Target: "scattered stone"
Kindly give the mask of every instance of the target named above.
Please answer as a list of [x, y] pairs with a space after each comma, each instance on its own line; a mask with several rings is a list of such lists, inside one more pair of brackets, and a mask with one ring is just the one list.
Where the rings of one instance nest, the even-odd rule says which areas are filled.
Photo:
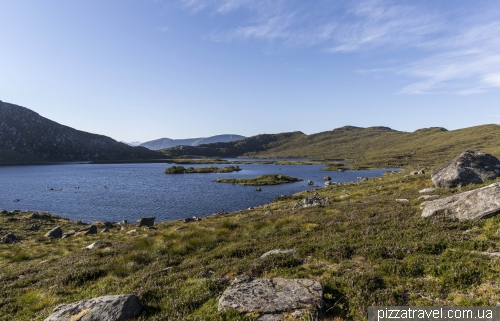
[[259, 191], [263, 190], [259, 187], [255, 189], [255, 191]]
[[155, 217], [144, 217], [142, 218], [141, 218], [137, 221], [138, 227], [145, 226], [154, 226]]
[[199, 218], [195, 216], [189, 218], [185, 218], [184, 220], [184, 223], [187, 223], [197, 221], [201, 221], [201, 218]]
[[123, 225], [127, 225], [128, 223], [128, 221], [126, 220], [123, 220], [117, 224]]
[[341, 199], [349, 197], [351, 195], [349, 193], [345, 193], [339, 196], [340, 199], [341, 197]]
[[406, 203], [410, 201], [407, 199], [396, 199], [396, 202]]
[[7, 244], [12, 244], [20, 241], [13, 233], [9, 233], [0, 239], [0, 243]]
[[283, 249], [277, 249], [269, 251], [263, 254], [260, 258], [262, 259], [270, 255], [283, 254], [288, 254], [292, 255], [294, 254], [299, 250], [295, 248], [293, 249], [287, 249], [289, 250]]
[[307, 181], [307, 185], [314, 185], [313, 181], [309, 180]]
[[267, 215], [271, 215], [273, 213], [271, 211], [267, 211], [263, 214]]
[[4, 210], [3, 211], [2, 209], [1, 214], [8, 214], [8, 211]]
[[434, 198], [438, 198], [440, 196], [438, 195], [423, 195], [418, 198], [419, 199], [423, 199], [425, 200]]
[[50, 315], [44, 321], [70, 321], [74, 320], [83, 321], [106, 320], [125, 320], [137, 317], [141, 314], [143, 308], [137, 296], [129, 294], [123, 295], [111, 295], [94, 298], [90, 300], [84, 300], [69, 304], [62, 304], [56, 307]]
[[112, 228], [114, 227], [112, 222], [106, 221], [102, 223], [104, 224], [104, 227], [110, 229], [108, 228]]
[[174, 267], [167, 267], [159, 271], [164, 273], [167, 272]]
[[106, 226], [103, 230], [102, 229], [100, 233], [105, 233], [109, 232], [109, 228], [107, 227]]
[[13, 202], [20, 202], [20, 199], [14, 199]]
[[137, 229], [133, 229], [127, 232], [125, 233], [128, 234], [129, 234], [137, 232]]
[[92, 249], [101, 243], [103, 242], [101, 240], [97, 240], [97, 241], [91, 244], [84, 248], [86, 250], [90, 250]]
[[58, 226], [48, 231], [45, 235], [45, 237], [56, 238], [61, 238], [63, 233], [62, 234], [62, 230], [60, 226]]
[[331, 181], [327, 181], [323, 184], [326, 186], [330, 186], [331, 185]]
[[469, 151], [465, 151], [444, 165], [432, 171], [431, 178], [436, 187], [441, 187], [446, 188], [473, 183], [482, 183], [485, 181], [494, 179], [500, 175], [500, 161], [492, 155], [479, 152]]
[[81, 235], [85, 236], [90, 235], [94, 235], [98, 233], [97, 227], [93, 224], [89, 226], [80, 230], [76, 233], [77, 236], [81, 236]]
[[331, 177], [329, 176], [325, 176], [323, 179], [326, 181], [330, 181], [331, 179]]
[[430, 187], [432, 188], [427, 188], [420, 190], [419, 189], [419, 193], [424, 194], [422, 193], [427, 193], [432, 192], [437, 189], [435, 188]]
[[81, 220], [79, 220], [75, 223], [78, 225], [88, 225], [86, 223]]
[[323, 290], [320, 283], [309, 279], [290, 279], [276, 278], [272, 279], [254, 278], [244, 276], [237, 276], [228, 289], [227, 288], [219, 299], [218, 310], [223, 311], [230, 309], [234, 309], [241, 313], [248, 313], [259, 314], [259, 320], [280, 320], [286, 318], [286, 320], [320, 320], [320, 311], [323, 306]]
[[500, 212], [500, 183], [496, 183], [477, 189], [469, 191], [432, 201], [423, 202], [423, 208], [422, 217], [429, 217], [442, 214], [447, 217], [457, 219], [461, 221], [468, 220], [475, 220], [494, 216]]
[[175, 230], [180, 230], [187, 229], [187, 227], [183, 226], [175, 228]]
[[40, 228], [40, 226], [36, 224], [31, 224], [33, 225], [29, 228], [27, 229], [33, 231], [38, 231]]
[[329, 198], [330, 197], [322, 198], [316, 195], [312, 195], [314, 196], [309, 196], [303, 199], [299, 202], [297, 203], [293, 206], [293, 210], [303, 207], [319, 206], [330, 205]]

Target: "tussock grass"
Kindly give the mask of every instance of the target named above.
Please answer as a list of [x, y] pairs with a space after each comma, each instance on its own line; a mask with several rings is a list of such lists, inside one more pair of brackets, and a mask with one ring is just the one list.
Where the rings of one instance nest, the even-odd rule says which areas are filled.
[[[404, 177], [404, 173], [389, 173], [363, 182], [331, 186], [278, 199], [272, 203], [249, 210], [209, 217], [197, 222], [185, 223], [178, 221], [156, 223], [155, 229], [137, 228], [137, 233], [125, 234], [134, 227], [129, 226], [122, 230], [113, 227], [109, 233], [48, 241], [42, 235], [58, 224], [65, 230], [82, 227], [75, 222], [51, 215], [35, 220], [30, 218], [31, 212], [0, 216], [0, 236], [10, 231], [23, 238], [21, 243], [0, 246], [0, 320], [44, 320], [56, 305], [110, 294], [135, 293], [147, 307], [139, 320], [253, 320], [255, 316], [243, 316], [233, 311], [222, 313], [217, 312], [217, 299], [236, 275], [243, 273], [257, 277], [309, 278], [321, 281], [325, 292], [325, 320], [366, 320], [368, 305], [500, 305], [500, 259], [481, 253], [500, 251], [500, 216], [473, 222], [459, 222], [440, 217], [422, 219], [418, 190], [432, 185], [428, 174]], [[298, 199], [315, 193], [332, 200], [331, 205], [291, 210]], [[285, 249], [298, 248], [295, 255], [275, 255], [260, 259], [263, 253], [277, 248]], [[438, 189], [434, 193], [445, 196], [479, 187], [465, 186], [460, 189]], [[81, 249], [98, 239], [102, 240], [101, 246], [93, 250]], [[25, 230], [34, 223], [41, 225], [39, 232]], [[397, 203], [396, 198], [409, 198], [409, 203]]]

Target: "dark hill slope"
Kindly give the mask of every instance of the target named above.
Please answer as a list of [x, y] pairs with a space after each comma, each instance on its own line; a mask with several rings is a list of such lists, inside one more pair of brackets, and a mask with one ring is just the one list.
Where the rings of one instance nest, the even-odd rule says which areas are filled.
[[301, 132], [289, 132], [291, 133], [271, 134], [263, 134], [246, 138], [240, 140], [229, 142], [223, 142], [208, 144], [204, 144], [196, 146], [178, 146], [171, 148], [160, 150], [166, 155], [170, 157], [232, 157], [236, 157], [248, 154], [263, 152], [270, 149], [279, 150], [280, 146], [297, 138], [306, 135]]
[[[228, 157], [224, 151], [231, 150], [231, 157], [242, 156], [296, 158], [339, 159], [353, 159], [353, 165], [368, 166], [434, 166], [457, 155], [466, 149], [479, 150], [496, 155], [500, 155], [500, 125], [490, 124], [450, 131], [439, 127], [420, 129], [413, 132], [403, 132], [384, 127], [374, 127], [364, 128], [349, 126], [335, 129], [331, 131], [308, 135], [303, 134], [290, 136], [286, 139], [276, 139], [272, 145], [258, 146], [245, 149], [236, 149], [233, 142], [217, 146], [213, 144], [200, 148], [192, 147], [187, 154], [195, 156]], [[182, 149], [178, 149], [175, 156], [182, 157]], [[172, 150], [164, 150], [168, 155]], [[242, 141], [251, 140], [254, 138], [250, 137]]]
[[57, 123], [41, 116], [35, 112], [27, 108], [0, 101], [0, 164], [11, 164], [45, 162], [74, 161], [133, 159], [145, 159], [160, 158], [164, 156], [142, 147], [131, 147], [105, 136], [93, 134], [77, 130]]

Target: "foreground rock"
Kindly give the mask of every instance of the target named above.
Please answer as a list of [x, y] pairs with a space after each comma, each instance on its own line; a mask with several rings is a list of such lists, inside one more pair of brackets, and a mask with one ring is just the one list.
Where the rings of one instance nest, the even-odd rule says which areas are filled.
[[125, 294], [127, 295], [112, 295], [104, 296], [84, 301], [80, 301], [70, 304], [64, 304], [57, 306], [49, 316], [44, 321], [71, 321], [75, 320], [82, 321], [113, 320], [125, 320], [133, 318], [139, 315], [143, 309], [139, 300], [135, 295]]
[[0, 243], [7, 244], [12, 244], [20, 241], [13, 233], [9, 233], [0, 239]]
[[424, 208], [422, 213], [422, 217], [429, 217], [442, 214], [447, 217], [457, 219], [461, 221], [468, 220], [475, 220], [492, 216], [500, 213], [500, 183], [495, 183], [481, 188], [432, 201], [428, 201], [423, 203]]
[[61, 238], [62, 236], [62, 231], [61, 227], [57, 226], [49, 231], [45, 234], [45, 237], [56, 238]]
[[259, 258], [263, 259], [268, 256], [271, 255], [283, 254], [287, 255], [291, 255], [295, 254], [298, 250], [299, 249], [277, 249], [266, 252]]
[[142, 218], [141, 218], [137, 221], [138, 227], [145, 226], [152, 227], [154, 226], [155, 218], [156, 217], [144, 217]]
[[500, 161], [492, 155], [479, 152], [466, 151], [461, 154], [444, 165], [432, 171], [431, 178], [436, 187], [446, 188], [453, 187], [460, 185], [466, 185], [472, 183], [483, 183], [484, 181], [494, 179], [500, 175]]
[[259, 314], [259, 320], [270, 321], [286, 319], [287, 320], [320, 320], [320, 311], [323, 305], [323, 290], [320, 283], [309, 279], [290, 279], [276, 278], [272, 279], [254, 278], [245, 275], [236, 277], [229, 288], [220, 296], [218, 308], [220, 312], [230, 309], [234, 309], [241, 313], [255, 313]]
[[328, 205], [330, 204], [329, 199], [328, 197], [324, 198], [322, 198], [316, 195], [312, 195], [314, 196], [309, 196], [303, 199], [299, 202], [295, 204], [293, 208], [294, 210], [298, 208], [304, 207], [308, 207], [324, 205]]

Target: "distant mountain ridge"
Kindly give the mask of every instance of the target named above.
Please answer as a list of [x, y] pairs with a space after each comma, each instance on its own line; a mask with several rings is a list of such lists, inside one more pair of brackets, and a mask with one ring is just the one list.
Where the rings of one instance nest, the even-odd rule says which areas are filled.
[[174, 147], [182, 145], [187, 146], [198, 146], [198, 145], [215, 143], [224, 142], [229, 142], [243, 139], [246, 137], [241, 135], [229, 134], [222, 134], [224, 135], [219, 135], [203, 138], [179, 139], [162, 138], [142, 143], [139, 145], [152, 150], [157, 150]]
[[25, 107], [0, 101], [0, 164], [13, 164], [28, 163], [74, 161], [114, 160], [135, 159], [146, 159], [165, 158], [162, 154], [151, 151], [143, 147], [132, 147], [116, 141], [109, 137], [85, 132], [52, 121]]

